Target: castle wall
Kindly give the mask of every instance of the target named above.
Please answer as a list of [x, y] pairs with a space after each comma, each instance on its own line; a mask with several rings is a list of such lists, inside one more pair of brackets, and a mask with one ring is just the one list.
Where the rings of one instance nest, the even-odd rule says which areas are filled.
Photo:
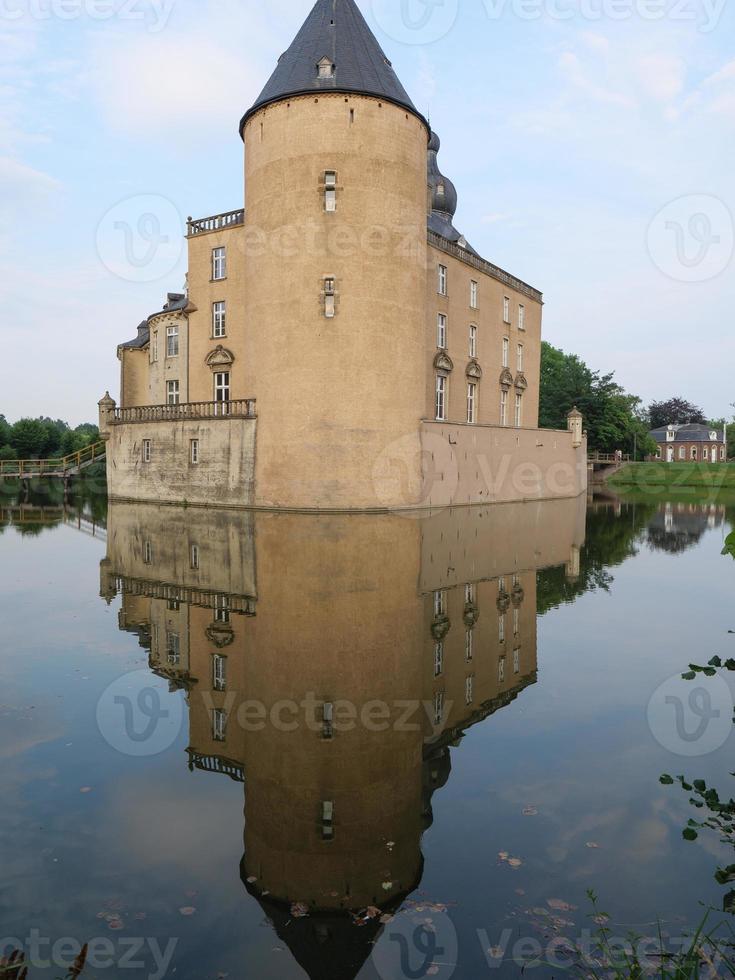
[[[228, 507], [249, 507], [254, 503], [253, 485], [255, 458], [256, 419], [218, 419], [114, 424], [110, 428], [107, 471], [108, 491], [110, 498]], [[199, 463], [191, 463], [191, 440], [199, 441]], [[144, 440], [151, 442], [151, 462], [144, 462]]]

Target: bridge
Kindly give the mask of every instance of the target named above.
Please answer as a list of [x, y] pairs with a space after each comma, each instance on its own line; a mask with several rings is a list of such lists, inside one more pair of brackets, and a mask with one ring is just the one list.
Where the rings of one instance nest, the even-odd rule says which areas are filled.
[[596, 452], [588, 454], [588, 466], [590, 478], [592, 483], [603, 483], [611, 476], [618, 471], [624, 466], [631, 462], [631, 458], [630, 454], [606, 454]]
[[0, 479], [17, 479], [26, 480], [34, 478], [60, 478], [65, 480], [80, 473], [88, 467], [106, 458], [106, 443], [101, 441], [67, 456], [55, 459], [15, 460], [0, 460]]

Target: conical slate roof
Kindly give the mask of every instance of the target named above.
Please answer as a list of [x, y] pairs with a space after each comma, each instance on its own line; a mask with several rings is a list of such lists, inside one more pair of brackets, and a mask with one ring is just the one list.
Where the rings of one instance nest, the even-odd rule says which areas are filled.
[[[290, 97], [322, 91], [371, 95], [405, 108], [425, 122], [408, 95], [354, 0], [318, 0], [290, 47], [281, 57], [273, 74], [258, 98], [242, 119], [240, 127], [241, 132], [248, 119], [260, 108]], [[319, 63], [325, 64], [328, 74], [320, 76]]]

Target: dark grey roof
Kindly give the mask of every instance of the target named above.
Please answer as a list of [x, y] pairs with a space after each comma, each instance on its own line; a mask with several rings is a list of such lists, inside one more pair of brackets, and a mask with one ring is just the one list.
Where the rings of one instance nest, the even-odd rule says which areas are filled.
[[[280, 58], [273, 74], [258, 98], [240, 122], [240, 133], [250, 116], [265, 105], [298, 95], [323, 91], [371, 95], [406, 108], [428, 125], [411, 100], [354, 0], [318, 0], [290, 47]], [[318, 64], [327, 57], [333, 65], [332, 77], [319, 77]]]
[[432, 131], [428, 149], [428, 155], [427, 178], [431, 193], [432, 210], [429, 216], [428, 223], [429, 230], [455, 244], [461, 243], [461, 247], [474, 255], [479, 255], [466, 241], [463, 236], [454, 226], [453, 222], [458, 203], [458, 196], [454, 183], [441, 173], [438, 162], [438, 155], [441, 145], [440, 137]]
[[148, 320], [141, 322], [137, 329], [138, 331], [137, 337], [130, 341], [119, 345], [120, 348], [129, 349], [140, 349], [145, 347], [149, 342], [150, 337], [148, 325]]
[[725, 434], [723, 430], [700, 424], [676, 424], [671, 426], [663, 426], [651, 431], [650, 435], [657, 443], [666, 443], [668, 430], [674, 428], [676, 435], [674, 442], [711, 442], [710, 432], [717, 432], [717, 442], [725, 442]]
[[162, 309], [152, 314], [137, 327], [138, 332], [137, 337], [130, 341], [119, 345], [120, 348], [127, 349], [141, 349], [148, 345], [150, 341], [150, 330], [149, 326], [150, 322], [154, 317], [159, 316], [163, 313], [167, 313], [187, 310], [189, 306], [189, 299], [186, 294], [172, 293], [167, 293], [167, 300]]

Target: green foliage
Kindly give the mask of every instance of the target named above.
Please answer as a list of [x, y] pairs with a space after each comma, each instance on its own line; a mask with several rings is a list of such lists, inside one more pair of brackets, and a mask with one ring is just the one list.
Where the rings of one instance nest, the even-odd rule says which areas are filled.
[[648, 409], [648, 417], [651, 429], [655, 429], [672, 424], [688, 424], [693, 423], [707, 425], [707, 420], [701, 408], [680, 397], [673, 397], [665, 401], [651, 403]]
[[725, 555], [729, 555], [735, 559], [735, 532], [731, 532], [726, 539], [722, 554]]
[[720, 463], [684, 462], [665, 463], [661, 462], [630, 463], [609, 478], [609, 483], [617, 488], [628, 487], [635, 487], [644, 492], [662, 488], [698, 488], [709, 491], [717, 491], [735, 487], [735, 465]]
[[46, 418], [22, 419], [11, 426], [4, 416], [0, 416], [0, 459], [46, 459], [69, 455], [83, 449], [99, 440], [99, 429], [90, 423], [85, 423], [72, 430], [66, 422]]
[[564, 352], [544, 342], [542, 346], [541, 369], [540, 424], [541, 428], [566, 429], [567, 415], [575, 405], [583, 415], [591, 450], [610, 454], [620, 449], [625, 453], [633, 454], [636, 447], [639, 456], [655, 452], [655, 446], [648, 435], [647, 421], [642, 411], [640, 399], [625, 392], [616, 382], [612, 373], [602, 376], [588, 367], [579, 357]]

